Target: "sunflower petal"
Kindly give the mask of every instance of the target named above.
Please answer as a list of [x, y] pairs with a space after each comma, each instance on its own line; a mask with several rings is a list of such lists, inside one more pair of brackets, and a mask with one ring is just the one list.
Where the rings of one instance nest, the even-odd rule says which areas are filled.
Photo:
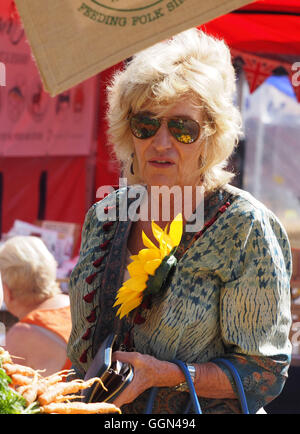
[[119, 290], [116, 297], [115, 302], [113, 306], [115, 306], [119, 304], [125, 300], [127, 299], [125, 298], [129, 296], [133, 293], [134, 293], [133, 291], [123, 286], [119, 289]]
[[144, 273], [144, 268], [143, 263], [139, 260], [135, 260], [127, 266], [128, 271], [131, 277], [134, 277]]
[[153, 234], [157, 241], [160, 242], [161, 238], [163, 235], [164, 232], [153, 220], [151, 224]]
[[155, 249], [141, 249], [138, 256], [139, 256], [139, 258], [142, 263], [146, 262], [150, 260], [156, 259], [160, 259], [161, 258], [160, 251], [156, 246]]
[[138, 260], [138, 255], [132, 255], [131, 254], [130, 259], [132, 259], [132, 261]]
[[150, 261], [147, 261], [144, 265], [144, 269], [148, 274], [153, 275], [154, 275], [157, 268], [158, 268], [162, 261], [161, 259], [154, 259]]
[[130, 302], [122, 304], [122, 305], [118, 310], [117, 315], [120, 315], [120, 319], [126, 315], [131, 311], [140, 305], [140, 304], [142, 300], [142, 296], [141, 296], [137, 298], [130, 301]]
[[163, 236], [160, 243], [160, 248], [161, 252], [164, 251], [164, 256], [170, 252], [174, 246], [173, 247], [172, 239], [167, 234], [163, 234]]
[[157, 248], [152, 241], [148, 238], [144, 232], [143, 230], [142, 232], [142, 238], [144, 245], [150, 249], [155, 249]]
[[183, 224], [182, 215], [180, 212], [174, 219], [171, 224], [170, 227], [169, 235], [172, 241], [172, 243], [173, 247], [178, 246], [181, 240], [183, 229]]
[[123, 285], [124, 286], [129, 289], [139, 291], [141, 291], [146, 288], [146, 281], [148, 280], [148, 276], [145, 272], [144, 274], [133, 277], [124, 282]]
[[135, 299], [141, 295], [139, 294], [141, 293], [137, 292], [130, 291], [130, 293], [124, 293], [120, 294], [120, 295], [114, 305], [113, 305], [114, 307], [120, 304], [125, 304], [129, 302], [134, 299]]
[[132, 290], [132, 289], [125, 286], [122, 286], [119, 290], [117, 294], [116, 299], [121, 300], [119, 299], [123, 299], [128, 296], [132, 294], [132, 293], [135, 294], [136, 292], [140, 292], [141, 291]]
[[160, 247], [161, 257], [164, 258], [168, 253], [168, 248], [167, 244], [163, 239], [160, 243]]

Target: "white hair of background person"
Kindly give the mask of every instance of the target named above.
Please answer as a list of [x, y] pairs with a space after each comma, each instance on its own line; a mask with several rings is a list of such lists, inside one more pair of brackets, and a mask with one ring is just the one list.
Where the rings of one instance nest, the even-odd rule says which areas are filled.
[[61, 292], [60, 288], [56, 281], [57, 263], [55, 259], [44, 243], [40, 238], [33, 236], [16, 236], [7, 240], [0, 248], [0, 269], [3, 285], [7, 285], [17, 299], [25, 305], [42, 302], [48, 298]]

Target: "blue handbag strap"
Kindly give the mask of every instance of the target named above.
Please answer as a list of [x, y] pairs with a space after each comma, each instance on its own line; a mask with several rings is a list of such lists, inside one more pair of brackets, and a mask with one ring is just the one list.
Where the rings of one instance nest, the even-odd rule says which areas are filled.
[[[189, 388], [191, 400], [193, 404], [194, 408], [195, 414], [202, 414], [201, 408], [199, 402], [191, 376], [187, 368], [186, 364], [179, 360], [175, 359], [171, 361], [179, 366], [185, 376], [185, 378]], [[150, 391], [150, 395], [148, 400], [147, 405], [145, 412], [145, 414], [151, 414], [152, 412], [153, 407], [155, 398], [158, 391], [158, 387], [153, 387]]]
[[[225, 365], [230, 371], [233, 377], [237, 390], [239, 400], [241, 405], [242, 411], [245, 414], [249, 414], [249, 411], [245, 394], [242, 382], [238, 372], [234, 365], [227, 359], [221, 358], [217, 358], [210, 361]], [[194, 408], [195, 414], [202, 414], [202, 411], [199, 402], [192, 379], [188, 370], [186, 364], [179, 360], [175, 359], [171, 361], [179, 366], [184, 374], [186, 379], [187, 384], [189, 388], [191, 400], [186, 410], [186, 413], [190, 407], [191, 402]], [[153, 409], [154, 401], [158, 391], [158, 387], [154, 387], [150, 389], [150, 393], [145, 412], [145, 414], [151, 414]]]
[[173, 363], [177, 364], [181, 369], [185, 376], [186, 382], [189, 388], [191, 401], [192, 401], [195, 413], [196, 414], [202, 414], [202, 411], [199, 402], [198, 397], [196, 393], [193, 381], [185, 363], [179, 360], [175, 359], [174, 358]]

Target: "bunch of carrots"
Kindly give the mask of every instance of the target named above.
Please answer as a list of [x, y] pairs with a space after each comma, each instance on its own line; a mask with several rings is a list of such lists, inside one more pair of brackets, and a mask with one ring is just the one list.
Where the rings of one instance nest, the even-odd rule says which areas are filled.
[[42, 376], [39, 371], [33, 369], [19, 364], [13, 363], [10, 354], [0, 346], [0, 367], [10, 379], [10, 388], [23, 399], [27, 408], [32, 410], [31, 413], [74, 414], [120, 413], [122, 412], [115, 405], [101, 402], [99, 403], [88, 403], [80, 402], [80, 397], [79, 392], [92, 386], [95, 382], [99, 382], [105, 388], [100, 379], [96, 377], [85, 381], [79, 379], [75, 379], [71, 381], [65, 381], [66, 377], [74, 373], [72, 370], [68, 370], [60, 371], [52, 375], [45, 377]]

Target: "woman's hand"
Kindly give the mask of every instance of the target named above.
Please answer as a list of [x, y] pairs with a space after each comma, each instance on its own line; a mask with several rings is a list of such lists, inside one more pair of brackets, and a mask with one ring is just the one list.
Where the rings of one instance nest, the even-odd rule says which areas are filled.
[[134, 377], [132, 381], [121, 394], [117, 397], [113, 403], [120, 408], [122, 405], [131, 403], [133, 401], [146, 390], [152, 387], [162, 387], [166, 386], [171, 387], [179, 384], [184, 381], [184, 377], [180, 369], [177, 365], [169, 362], [159, 360], [154, 357], [136, 352], [127, 352], [117, 351], [113, 353], [112, 359], [121, 361], [122, 362], [130, 363], [134, 369]]
[[[117, 351], [113, 353], [112, 359], [132, 364], [134, 371], [134, 377], [132, 381], [116, 399], [113, 403], [120, 408], [123, 404], [128, 404], [135, 400], [138, 396], [146, 390], [152, 387], [173, 387], [185, 381], [185, 377], [181, 370], [176, 364], [165, 361], [161, 361], [152, 356], [146, 355], [136, 352], [127, 352]], [[213, 363], [209, 362], [195, 365], [196, 369], [195, 387], [197, 395], [207, 398], [223, 399], [225, 398], [232, 399], [236, 399], [236, 395], [232, 388], [230, 381], [220, 367]]]

